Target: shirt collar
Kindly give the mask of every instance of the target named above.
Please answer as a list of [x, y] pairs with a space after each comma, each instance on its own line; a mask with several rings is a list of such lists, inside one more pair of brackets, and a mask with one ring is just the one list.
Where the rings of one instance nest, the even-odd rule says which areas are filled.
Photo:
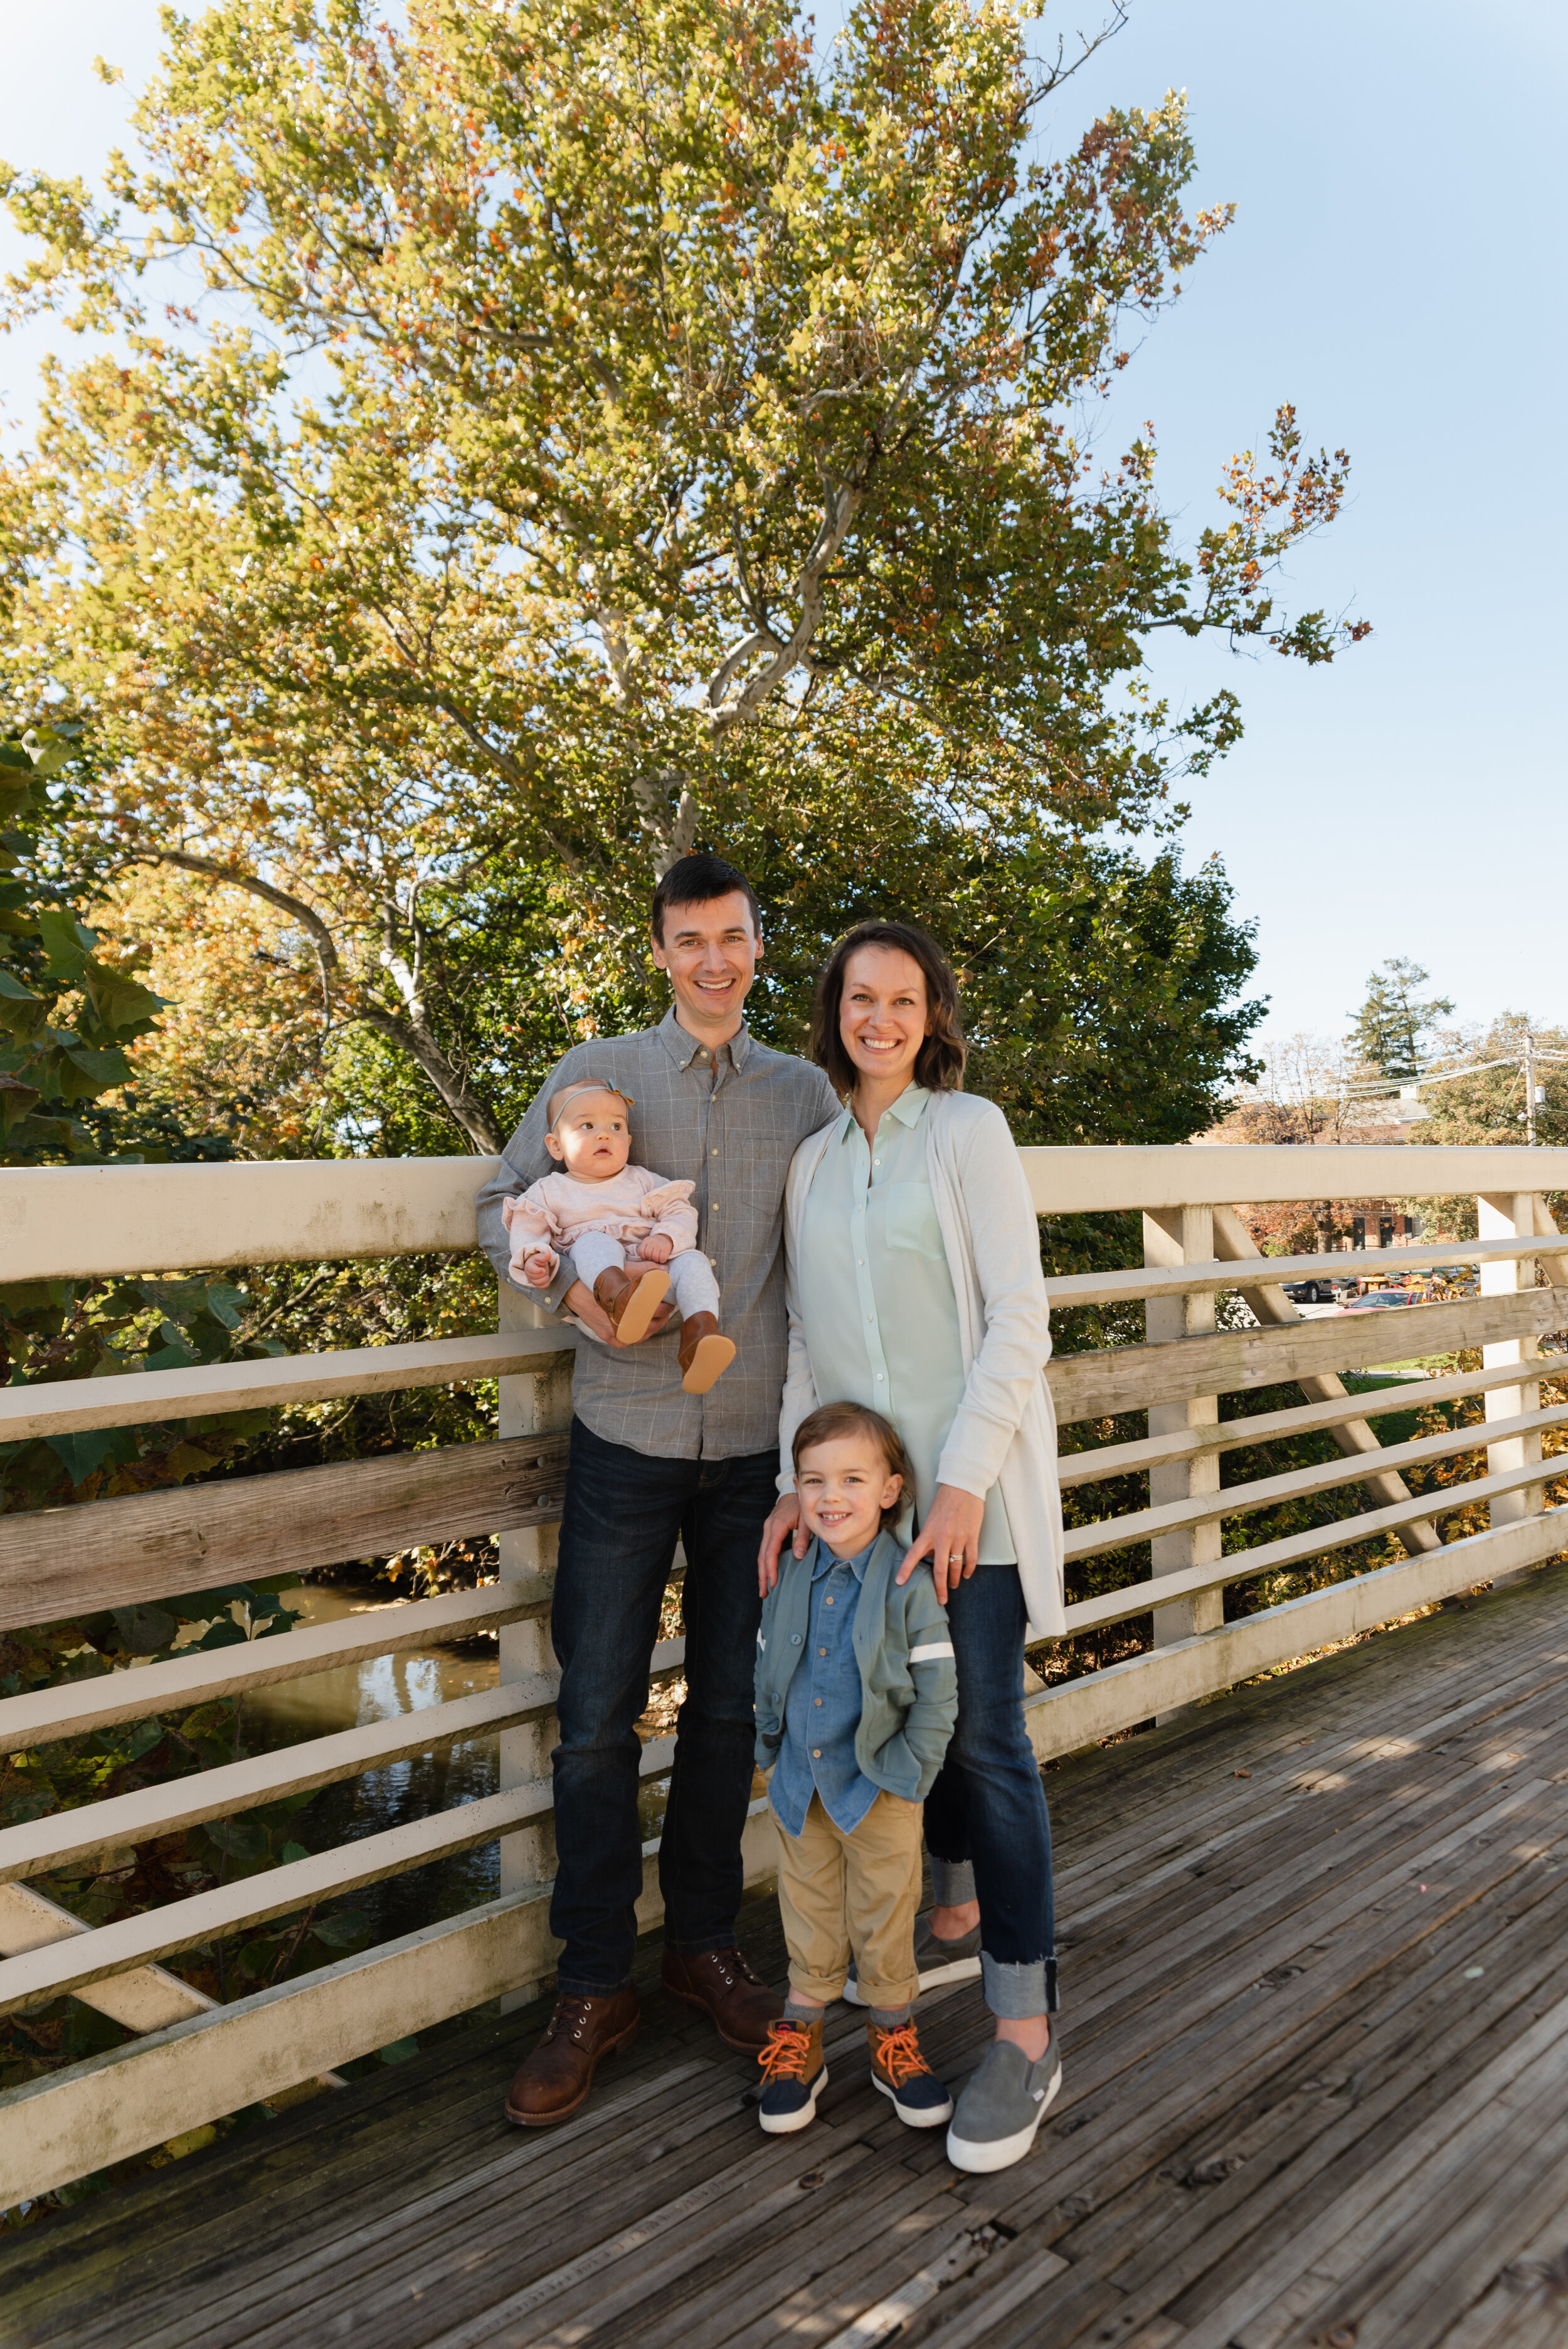
[[846, 1566], [852, 1571], [858, 1583], [863, 1584], [866, 1570], [879, 1535], [859, 1553], [846, 1560], [838, 1559], [819, 1537], [816, 1540], [810, 1578], [815, 1581], [840, 1566]]
[[[672, 1058], [684, 1072], [705, 1050], [699, 1039], [692, 1035], [679, 1021], [673, 1005], [661, 1022], [656, 1032]], [[744, 1070], [753, 1041], [744, 1020], [738, 1030], [714, 1057], [720, 1059], [727, 1050], [737, 1071]]]
[[[925, 1110], [931, 1097], [929, 1090], [917, 1084], [911, 1084], [895, 1101], [884, 1114], [897, 1118], [906, 1128], [913, 1128]], [[847, 1102], [839, 1128], [839, 1140], [842, 1144], [858, 1130], [852, 1104]]]

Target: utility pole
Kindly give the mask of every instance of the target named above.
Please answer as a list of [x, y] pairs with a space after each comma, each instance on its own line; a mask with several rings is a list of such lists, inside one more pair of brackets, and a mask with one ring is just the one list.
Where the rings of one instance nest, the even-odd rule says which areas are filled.
[[1533, 1040], [1527, 1024], [1524, 1030], [1523, 1053], [1526, 1106], [1527, 1145], [1532, 1148], [1535, 1144], [1535, 1124], [1536, 1093]]

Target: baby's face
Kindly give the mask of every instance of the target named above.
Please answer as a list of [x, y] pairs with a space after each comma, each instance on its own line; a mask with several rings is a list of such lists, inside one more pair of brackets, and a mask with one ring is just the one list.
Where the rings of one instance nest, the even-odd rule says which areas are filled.
[[630, 1138], [624, 1104], [615, 1093], [584, 1093], [573, 1100], [545, 1141], [551, 1154], [564, 1164], [566, 1171], [578, 1180], [591, 1183], [611, 1180], [625, 1168], [630, 1153]]

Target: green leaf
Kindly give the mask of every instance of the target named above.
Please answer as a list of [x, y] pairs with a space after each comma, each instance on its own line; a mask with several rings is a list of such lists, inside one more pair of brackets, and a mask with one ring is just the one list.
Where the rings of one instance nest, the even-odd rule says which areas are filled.
[[179, 1633], [179, 1624], [172, 1615], [154, 1605], [138, 1605], [112, 1610], [114, 1620], [126, 1648], [134, 1655], [150, 1655], [171, 1647]]
[[109, 1458], [120, 1460], [134, 1456], [134, 1438], [128, 1447], [125, 1430], [106, 1430], [61, 1434], [44, 1439], [48, 1448], [61, 1461], [73, 1485], [79, 1485]]
[[50, 962], [74, 976], [78, 973], [97, 943], [96, 934], [84, 926], [67, 909], [41, 908], [36, 916], [36, 926]]
[[158, 1012], [169, 1008], [168, 1000], [134, 980], [96, 963], [88, 964], [82, 973], [82, 983], [96, 1015], [104, 1027], [113, 1032], [135, 1032], [155, 1024]]
[[213, 1820], [204, 1823], [203, 1833], [228, 1857], [242, 1864], [255, 1863], [266, 1857], [267, 1838], [264, 1829], [235, 1820]]
[[245, 1634], [230, 1617], [223, 1616], [213, 1622], [200, 1641], [193, 1643], [196, 1649], [204, 1651], [245, 1641]]
[[349, 1949], [362, 1944], [368, 1939], [369, 1920], [365, 1912], [351, 1909], [340, 1911], [317, 1920], [312, 1927], [313, 1936], [328, 1948]]

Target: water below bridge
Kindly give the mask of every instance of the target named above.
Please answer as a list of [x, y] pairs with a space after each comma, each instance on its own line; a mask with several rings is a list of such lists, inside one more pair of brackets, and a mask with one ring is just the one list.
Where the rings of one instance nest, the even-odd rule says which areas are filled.
[[[448, 1702], [497, 1685], [500, 1667], [493, 1640], [389, 1654], [251, 1691], [243, 1700], [242, 1736], [246, 1751], [267, 1751]], [[300, 1840], [317, 1849], [368, 1836], [494, 1793], [499, 1785], [499, 1739], [493, 1733], [443, 1745], [319, 1790], [299, 1821]], [[366, 1914], [374, 1941], [397, 1937], [494, 1897], [499, 1889], [499, 1848], [492, 1843], [361, 1889], [348, 1904]], [[288, 1598], [305, 1629], [387, 1607], [384, 1585], [306, 1585]], [[641, 1794], [645, 1834], [658, 1833], [665, 1782], [652, 1781]]]

